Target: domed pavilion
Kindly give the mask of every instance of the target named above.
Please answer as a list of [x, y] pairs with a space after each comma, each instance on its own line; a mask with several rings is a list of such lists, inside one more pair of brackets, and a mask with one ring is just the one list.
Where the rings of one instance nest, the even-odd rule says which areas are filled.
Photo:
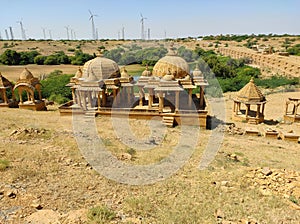
[[[18, 91], [19, 99], [19, 108], [35, 110], [39, 111], [42, 110], [47, 110], [44, 100], [42, 99], [41, 88], [41, 83], [40, 83], [38, 78], [34, 77], [30, 71], [26, 68], [25, 68], [20, 75], [19, 78], [14, 87], [15, 88], [13, 89]], [[37, 96], [37, 100], [35, 94], [35, 92]]]

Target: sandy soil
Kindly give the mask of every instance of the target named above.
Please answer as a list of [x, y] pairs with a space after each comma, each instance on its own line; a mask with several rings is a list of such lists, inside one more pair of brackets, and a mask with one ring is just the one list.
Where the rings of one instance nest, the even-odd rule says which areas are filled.
[[[285, 192], [289, 183], [296, 184], [295, 179], [286, 179], [282, 175], [282, 182], [266, 184], [254, 178], [245, 180], [249, 175], [260, 175], [259, 167], [269, 167], [273, 173], [294, 172], [294, 177], [300, 170], [300, 155], [299, 144], [275, 139], [268, 139], [262, 136], [254, 136], [236, 135], [225, 132], [225, 137], [215, 158], [208, 168], [202, 171], [198, 169], [199, 163], [213, 130], [201, 130], [199, 141], [191, 158], [178, 172], [165, 180], [150, 185], [140, 186], [132, 186], [112, 181], [97, 173], [83, 157], [76, 143], [72, 127], [72, 117], [60, 116], [56, 106], [49, 106], [48, 112], [36, 112], [24, 110], [0, 108], [1, 119], [0, 128], [0, 159], [8, 160], [10, 164], [8, 168], [0, 171], [0, 223], [22, 223], [26, 220], [45, 219], [46, 215], [41, 215], [43, 210], [54, 217], [46, 217], [53, 222], [58, 219], [61, 223], [85, 223], [86, 215], [90, 208], [97, 205], [106, 206], [116, 213], [116, 217], [110, 223], [138, 223], [142, 221], [146, 223], [214, 223], [220, 221], [231, 221], [237, 223], [242, 220], [254, 220], [260, 223], [297, 223], [300, 218], [299, 206], [290, 200], [299, 200], [300, 196], [293, 191]], [[178, 127], [168, 129], [164, 136], [156, 136], [155, 141], [164, 140], [153, 149], [144, 151], [136, 150], [135, 154], [129, 153], [131, 149], [119, 139], [109, 117], [96, 117], [96, 126], [105, 146], [122, 161], [132, 165], [156, 163], [169, 154], [171, 146], [176, 145], [182, 130]], [[284, 101], [290, 96], [299, 97], [299, 92], [271, 94], [267, 96], [266, 118], [275, 120], [283, 117]], [[150, 133], [148, 123], [142, 120], [130, 120], [131, 129], [137, 137], [142, 139]], [[261, 124], [256, 127], [261, 130], [270, 127], [284, 131], [293, 130], [300, 135], [300, 123], [288, 124], [279, 123], [275, 126]], [[232, 108], [231, 94], [226, 94], [226, 122], [232, 123], [230, 116]], [[242, 130], [248, 126], [244, 123], [234, 122], [236, 126]], [[27, 132], [19, 131], [26, 128]]]

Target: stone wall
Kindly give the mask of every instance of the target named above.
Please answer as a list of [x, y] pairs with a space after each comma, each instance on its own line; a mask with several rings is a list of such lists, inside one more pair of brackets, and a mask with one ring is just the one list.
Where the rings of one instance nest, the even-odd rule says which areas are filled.
[[270, 54], [266, 55], [252, 50], [235, 48], [227, 48], [223, 47], [225, 48], [218, 48], [218, 53], [222, 55], [229, 56], [235, 59], [244, 58], [248, 58], [252, 60], [252, 64], [257, 65], [263, 70], [267, 68], [271, 70], [276, 73], [290, 77], [299, 77], [300, 75], [300, 64], [290, 61], [288, 56], [282, 56], [274, 54]]

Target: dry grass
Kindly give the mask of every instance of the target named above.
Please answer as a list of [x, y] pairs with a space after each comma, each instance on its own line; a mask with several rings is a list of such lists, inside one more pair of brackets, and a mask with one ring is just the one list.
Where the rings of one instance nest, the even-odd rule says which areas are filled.
[[[199, 162], [211, 132], [210, 130], [202, 130], [200, 142], [191, 158], [182, 169], [166, 180], [145, 186], [130, 186], [118, 183], [107, 179], [90, 168], [82, 157], [72, 133], [72, 121], [70, 117], [60, 117], [54, 105], [49, 112], [37, 112], [15, 109], [6, 109], [0, 108], [1, 118], [0, 129], [0, 151], [10, 163], [10, 168], [1, 172], [0, 189], [9, 186], [18, 189], [17, 197], [13, 199], [7, 197], [1, 198], [1, 210], [6, 211], [15, 206], [20, 206], [15, 215], [9, 215], [15, 222], [24, 220], [19, 215], [27, 216], [36, 210], [30, 206], [32, 200], [39, 198], [44, 209], [54, 209], [63, 213], [77, 209], [93, 207], [100, 204], [111, 209], [117, 216], [114, 221], [120, 221], [120, 215], [136, 219], [140, 219], [145, 223], [216, 223], [215, 211], [220, 208], [224, 215], [223, 219], [235, 221], [250, 217], [261, 223], [297, 223], [300, 219], [300, 211], [292, 209], [285, 198], [276, 195], [266, 196], [261, 194], [258, 188], [248, 186], [243, 181], [243, 177], [251, 167], [268, 166], [272, 168], [284, 168], [290, 170], [300, 170], [300, 157], [299, 144], [276, 140], [269, 140], [262, 137], [232, 136], [227, 135], [216, 158], [209, 168], [200, 172], [198, 168]], [[134, 164], [146, 164], [157, 161], [169, 154], [170, 146], [176, 144], [176, 140], [180, 134], [180, 128], [167, 129], [167, 135], [159, 145], [153, 150], [137, 151], [133, 161], [124, 161]], [[120, 142], [112, 128], [110, 119], [105, 117], [97, 117], [96, 122], [101, 139], [105, 139], [105, 145], [116, 155], [126, 152], [129, 147]], [[48, 134], [38, 138], [30, 137], [23, 139], [9, 137], [10, 133], [17, 128], [28, 128], [30, 127], [48, 130]], [[146, 122], [139, 120], [131, 120], [131, 128], [138, 138], [144, 138], [149, 132]], [[274, 111], [268, 110], [268, 117], [275, 116], [282, 114], [281, 105], [278, 104]], [[228, 159], [227, 154], [236, 153], [239, 157], [239, 162]], [[295, 124], [286, 127], [282, 124], [282, 129], [290, 129], [299, 130], [299, 125]], [[276, 94], [269, 99], [274, 99], [288, 96]], [[229, 186], [225, 187], [220, 185], [221, 181], [227, 181]], [[227, 108], [231, 108], [232, 101], [227, 101]], [[247, 124], [239, 123], [240, 127]]]

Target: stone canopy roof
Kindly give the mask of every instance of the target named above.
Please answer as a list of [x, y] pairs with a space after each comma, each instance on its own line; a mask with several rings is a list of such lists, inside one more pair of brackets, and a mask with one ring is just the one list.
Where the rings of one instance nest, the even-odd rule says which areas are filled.
[[13, 85], [10, 81], [3, 76], [2, 75], [0, 71], [0, 88], [4, 89], [2, 88], [12, 87]]
[[247, 84], [238, 92], [236, 96], [236, 100], [239, 101], [246, 103], [259, 103], [264, 102], [266, 101], [265, 97], [259, 89], [255, 84], [253, 78], [251, 78], [251, 79], [248, 84]]
[[18, 87], [23, 85], [27, 86], [27, 84], [33, 86], [38, 85], [36, 84], [40, 84], [39, 79], [33, 76], [31, 72], [26, 68], [24, 68], [24, 69], [20, 75], [18, 80], [17, 80], [16, 84], [14, 88], [18, 88]]
[[33, 78], [34, 78], [34, 77], [30, 71], [25, 67], [21, 74], [20, 73], [19, 80], [29, 80]]

